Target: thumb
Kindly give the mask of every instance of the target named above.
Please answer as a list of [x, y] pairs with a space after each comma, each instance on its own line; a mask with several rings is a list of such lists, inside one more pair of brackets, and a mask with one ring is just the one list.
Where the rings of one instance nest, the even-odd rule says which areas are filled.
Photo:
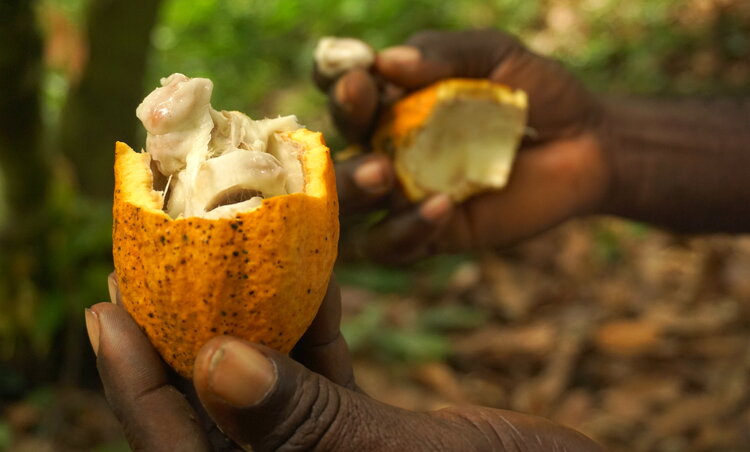
[[[388, 406], [337, 385], [289, 358], [268, 348], [224, 335], [209, 341], [201, 350], [196, 360], [194, 382], [197, 393], [209, 414], [223, 432], [243, 447], [256, 451], [277, 450], [319, 450], [332, 451], [364, 449], [369, 450], [413, 450], [414, 444], [431, 445], [439, 430], [456, 430], [454, 424], [446, 420], [430, 419], [425, 414], [415, 413]], [[460, 439], [461, 433], [457, 432], [455, 436]]]
[[335, 384], [287, 357], [265, 347], [226, 336], [211, 339], [201, 350], [196, 360], [194, 383], [198, 394], [207, 411], [222, 431], [245, 449], [256, 451], [338, 451], [503, 450], [508, 452], [575, 451], [602, 451], [597, 445], [582, 435], [544, 420], [516, 413], [478, 408], [460, 408], [424, 413], [413, 412], [389, 406]]
[[399, 86], [410, 89], [418, 88], [444, 78], [452, 77], [489, 78], [499, 63], [515, 52], [522, 51], [523, 47], [517, 39], [501, 31], [489, 29], [481, 30], [447, 31], [424, 31], [416, 33], [404, 45], [385, 49], [378, 54], [375, 65], [377, 72], [387, 80]]
[[412, 206], [406, 210], [392, 214], [379, 223], [373, 226], [358, 245], [365, 255], [381, 263], [396, 265], [414, 262], [444, 249], [439, 239], [440, 235], [445, 232], [456, 208], [450, 197], [444, 194], [435, 194], [419, 205]]

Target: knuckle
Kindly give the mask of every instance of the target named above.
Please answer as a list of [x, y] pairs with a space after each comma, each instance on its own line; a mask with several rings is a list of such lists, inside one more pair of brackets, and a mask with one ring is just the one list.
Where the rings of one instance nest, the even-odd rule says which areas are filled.
[[330, 450], [324, 445], [336, 441], [338, 431], [335, 426], [340, 417], [342, 402], [342, 393], [317, 374], [298, 382], [298, 388], [293, 399], [289, 402], [290, 409], [284, 420], [277, 428], [275, 434], [269, 435], [260, 450], [271, 450], [283, 452], [315, 450]]
[[498, 29], [492, 28], [487, 28], [485, 29], [477, 30], [476, 33], [478, 39], [488, 40], [492, 40], [497, 44], [502, 44], [510, 46], [520, 46], [521, 42], [517, 37], [504, 31]]
[[454, 31], [440, 31], [428, 30], [416, 33], [406, 42], [419, 48], [425, 58], [444, 62], [451, 66], [453, 74], [468, 77], [481, 78], [488, 77], [499, 62], [508, 57], [518, 53], [525, 49], [519, 39], [512, 35], [494, 28]]
[[440, 43], [449, 32], [439, 30], [427, 29], [416, 32], [413, 34], [406, 40], [405, 44], [418, 47], [433, 45]]

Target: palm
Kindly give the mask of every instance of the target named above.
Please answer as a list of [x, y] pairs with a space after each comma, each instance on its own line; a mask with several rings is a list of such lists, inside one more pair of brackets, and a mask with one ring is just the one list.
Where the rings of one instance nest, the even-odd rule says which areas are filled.
[[[529, 98], [528, 133], [517, 158], [508, 186], [502, 191], [484, 194], [432, 216], [426, 214], [425, 205], [403, 209], [403, 204], [391, 205], [391, 216], [370, 231], [366, 245], [370, 257], [389, 262], [412, 260], [434, 252], [459, 251], [510, 244], [543, 231], [571, 217], [594, 210], [606, 189], [607, 175], [596, 132], [600, 109], [595, 99], [558, 63], [529, 52], [515, 39], [498, 31], [485, 30], [453, 33], [439, 32], [424, 32], [411, 37], [406, 46], [397, 48], [398, 58], [389, 58], [393, 50], [382, 52], [375, 68], [386, 84], [403, 91], [417, 89], [442, 78], [453, 77], [487, 78], [526, 91]], [[365, 138], [371, 124], [377, 121], [374, 99], [382, 94], [365, 73], [350, 72], [342, 77], [332, 91], [334, 116], [347, 136]], [[342, 198], [342, 209], [370, 207], [384, 199], [362, 191], [352, 176], [356, 170], [356, 163], [341, 167], [339, 174], [339, 193]], [[384, 172], [393, 172], [388, 163], [382, 162]], [[418, 57], [413, 61], [403, 61], [410, 53]], [[388, 194], [387, 199], [398, 199], [398, 195]]]

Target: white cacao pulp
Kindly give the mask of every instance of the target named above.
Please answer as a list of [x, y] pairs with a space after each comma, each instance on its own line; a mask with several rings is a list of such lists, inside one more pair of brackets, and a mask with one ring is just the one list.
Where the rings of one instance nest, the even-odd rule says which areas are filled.
[[161, 86], [150, 93], [138, 107], [135, 113], [147, 130], [146, 150], [151, 156], [159, 172], [169, 180], [163, 194], [167, 200], [166, 211], [173, 218], [183, 217], [228, 218], [260, 206], [263, 198], [300, 192], [304, 189], [304, 178], [297, 145], [282, 135], [300, 128], [295, 115], [256, 121], [237, 111], [216, 111], [210, 105], [213, 83], [206, 78], [189, 78], [182, 74], [173, 74], [161, 80]]
[[325, 37], [318, 41], [314, 54], [315, 62], [319, 72], [324, 76], [332, 78], [342, 74], [349, 70], [357, 68], [366, 69], [373, 65], [375, 61], [375, 52], [368, 44], [360, 40], [353, 38]]

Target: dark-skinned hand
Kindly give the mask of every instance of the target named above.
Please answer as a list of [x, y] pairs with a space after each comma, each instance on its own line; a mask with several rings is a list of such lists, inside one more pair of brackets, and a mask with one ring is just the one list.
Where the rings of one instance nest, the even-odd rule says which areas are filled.
[[[493, 451], [517, 452], [524, 451], [602, 451], [600, 447], [583, 435], [540, 418], [507, 411], [476, 407], [452, 408], [423, 413], [404, 410], [377, 402], [359, 391], [355, 385], [349, 352], [339, 329], [341, 311], [339, 288], [332, 282], [315, 320], [289, 357], [262, 346], [227, 336], [216, 337], [202, 347], [196, 359], [192, 385], [197, 398], [192, 405], [188, 400], [193, 389], [177, 390], [185, 384], [172, 375], [146, 337], [124, 309], [115, 303], [100, 303], [87, 310], [86, 321], [106, 397], [118, 419], [134, 451], [216, 451], [245, 449], [259, 451]], [[110, 281], [112, 300], [118, 300], [116, 282]], [[210, 418], [207, 423], [201, 420], [206, 412]], [[234, 441], [226, 440], [216, 427]]]
[[530, 136], [525, 139], [506, 188], [500, 191], [485, 193], [456, 206], [447, 196], [436, 194], [417, 206], [404, 203], [397, 187], [391, 162], [382, 155], [364, 154], [337, 165], [337, 182], [343, 215], [387, 207], [390, 212], [386, 219], [370, 229], [361, 241], [363, 250], [370, 257], [389, 264], [411, 261], [436, 252], [464, 251], [508, 245], [546, 230], [574, 216], [596, 211], [605, 195], [609, 177], [599, 138], [602, 110], [595, 99], [558, 63], [530, 52], [516, 38], [495, 30], [453, 32], [429, 31], [417, 33], [403, 45], [386, 49], [379, 53], [372, 70], [354, 69], [334, 80], [326, 79], [316, 72], [315, 81], [328, 94], [331, 113], [342, 133], [352, 142], [366, 144], [383, 107], [408, 92], [448, 77], [486, 78], [528, 92]]

